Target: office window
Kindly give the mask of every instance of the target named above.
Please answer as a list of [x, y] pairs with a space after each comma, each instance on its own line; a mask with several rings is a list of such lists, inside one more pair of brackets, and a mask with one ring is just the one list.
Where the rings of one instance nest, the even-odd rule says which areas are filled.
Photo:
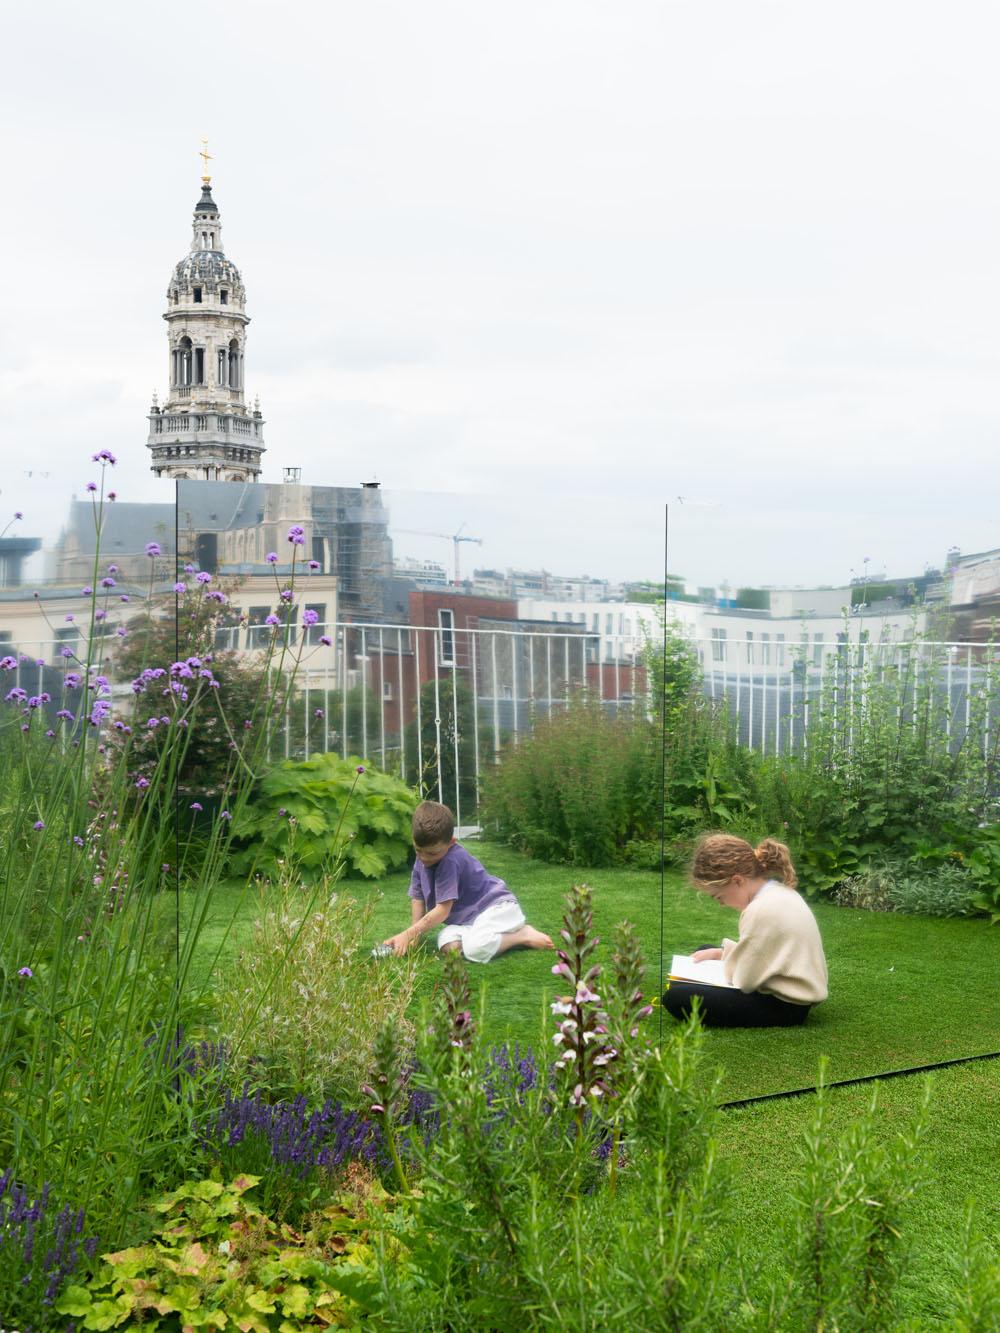
[[712, 661], [719, 662], [725, 661], [726, 657], [726, 648], [727, 630], [718, 628], [711, 628]]
[[776, 634], [776, 664], [779, 666], [785, 666], [785, 634]]
[[813, 639], [813, 663], [814, 667], [821, 667], [823, 663], [823, 653], [824, 643], [822, 634], [814, 634]]
[[750, 665], [754, 664], [754, 635], [752, 631], [746, 631], [746, 645], [747, 663]]
[[439, 609], [438, 614], [439, 632], [439, 664], [443, 666], [456, 666], [454, 623], [454, 611], [449, 609]]
[[762, 665], [770, 665], [770, 653], [771, 647], [769, 634], [762, 633], [761, 638], [761, 661]]
[[270, 639], [272, 627], [265, 624], [266, 617], [270, 614], [270, 606], [251, 606], [248, 611], [247, 647], [250, 649], [266, 647]]

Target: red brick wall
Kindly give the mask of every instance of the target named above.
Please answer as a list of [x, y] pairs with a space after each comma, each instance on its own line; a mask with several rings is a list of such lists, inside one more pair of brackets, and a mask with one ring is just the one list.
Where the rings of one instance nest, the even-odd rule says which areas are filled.
[[[409, 593], [409, 622], [411, 626], [438, 629], [438, 610], [452, 610], [454, 617], [454, 626], [457, 631], [477, 629], [481, 618], [512, 621], [517, 619], [517, 600], [465, 595], [456, 591], [416, 590]], [[416, 648], [420, 655], [420, 679], [425, 680], [434, 675], [434, 634], [420, 634], [416, 628], [413, 637]], [[458, 671], [469, 670], [469, 636], [460, 632], [455, 635], [455, 659]]]

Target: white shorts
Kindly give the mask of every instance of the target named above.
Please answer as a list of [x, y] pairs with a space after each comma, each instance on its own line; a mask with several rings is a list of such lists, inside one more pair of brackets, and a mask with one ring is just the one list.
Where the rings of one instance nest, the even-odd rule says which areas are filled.
[[437, 945], [439, 949], [455, 942], [460, 942], [464, 956], [470, 962], [486, 963], [494, 957], [499, 949], [502, 935], [516, 930], [526, 924], [526, 918], [516, 899], [506, 900], [487, 908], [468, 925], [445, 925], [438, 936]]

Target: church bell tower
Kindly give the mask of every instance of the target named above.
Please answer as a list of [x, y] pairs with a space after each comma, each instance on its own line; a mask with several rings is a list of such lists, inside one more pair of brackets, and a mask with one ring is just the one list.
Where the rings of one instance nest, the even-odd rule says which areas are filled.
[[246, 335], [245, 291], [240, 272], [223, 251], [220, 214], [212, 195], [208, 152], [203, 148], [202, 191], [193, 216], [193, 234], [189, 253], [175, 266], [168, 289], [166, 319], [169, 345], [169, 392], [162, 407], [154, 393], [148, 440], [155, 475], [171, 479], [257, 481], [260, 477], [264, 422], [257, 402], [250, 411], [245, 402], [244, 361]]

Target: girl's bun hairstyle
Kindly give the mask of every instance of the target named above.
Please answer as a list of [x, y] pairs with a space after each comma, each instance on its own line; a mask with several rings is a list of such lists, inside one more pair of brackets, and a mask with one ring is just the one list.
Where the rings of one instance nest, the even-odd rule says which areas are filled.
[[762, 840], [754, 850], [753, 854], [761, 873], [791, 888], [797, 888], [798, 881], [789, 849], [786, 845], [775, 839], [767, 838]]
[[762, 875], [779, 881], [790, 888], [796, 888], [798, 883], [788, 846], [774, 839], [763, 839], [756, 849], [743, 839], [726, 833], [713, 833], [702, 835], [696, 846], [691, 866], [691, 878], [696, 887], [710, 888], [728, 883], [736, 874], [752, 879]]

